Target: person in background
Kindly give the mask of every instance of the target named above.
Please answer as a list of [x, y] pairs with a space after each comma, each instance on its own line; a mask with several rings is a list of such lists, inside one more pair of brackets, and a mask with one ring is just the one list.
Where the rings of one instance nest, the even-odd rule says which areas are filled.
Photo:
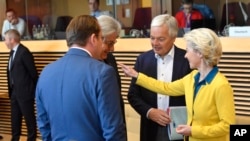
[[[153, 18], [152, 23], [151, 21], [150, 37], [152, 48], [153, 49], [141, 54], [137, 59], [134, 67], [136, 71], [142, 72], [156, 79], [168, 82], [179, 79], [187, 74], [191, 71], [189, 67], [188, 61], [184, 58], [185, 50], [179, 48], [174, 45], [175, 40], [177, 35], [178, 29], [177, 21], [174, 17], [167, 14], [162, 14], [164, 15], [159, 15]], [[133, 78], [129, 89], [128, 96], [128, 100], [131, 106], [140, 114], [141, 118], [140, 137], [140, 141], [167, 141], [169, 140], [167, 128], [169, 122], [168, 121], [167, 108], [170, 106], [181, 106], [185, 105], [185, 101], [184, 96], [176, 97], [169, 96], [157, 95], [153, 92], [146, 89], [135, 84], [136, 79]]]
[[212, 30], [205, 28], [198, 28], [200, 29], [195, 29], [184, 35], [184, 39], [186, 40], [186, 53], [184, 57], [188, 59], [190, 67], [195, 70], [182, 78], [171, 83], [160, 81], [146, 75], [141, 72], [137, 72], [131, 68], [121, 64], [122, 68], [127, 76], [132, 76], [136, 80], [136, 84], [152, 91], [167, 95], [178, 96], [185, 94], [185, 98], [187, 107], [187, 125], [178, 125], [176, 129], [177, 133], [184, 135], [189, 141], [229, 141], [229, 128], [231, 124], [235, 124], [235, 111], [233, 89], [225, 76], [219, 72], [217, 65], [222, 54], [222, 46], [219, 38]]
[[69, 50], [62, 58], [46, 66], [42, 71], [39, 78], [36, 90], [37, 122], [43, 141], [51, 140], [92, 141], [126, 141], [125, 127], [120, 106], [120, 93], [118, 84], [114, 69], [110, 66], [100, 61], [102, 52], [102, 34], [101, 29], [95, 17], [87, 15], [80, 15], [72, 19], [66, 30], [66, 39]]
[[24, 35], [25, 31], [25, 21], [22, 19], [17, 17], [17, 15], [14, 9], [7, 9], [6, 12], [6, 18], [3, 23], [2, 32], [2, 38], [4, 39], [5, 32], [10, 29], [16, 29], [19, 33], [21, 37]]
[[90, 11], [90, 15], [95, 17], [99, 17], [101, 15], [105, 15], [112, 16], [112, 13], [109, 11], [101, 11], [99, 8], [100, 0], [88, 0], [89, 7]]
[[11, 141], [19, 141], [21, 133], [22, 118], [23, 116], [27, 127], [27, 141], [35, 141], [37, 132], [35, 112], [34, 102], [35, 94], [35, 89], [37, 82], [38, 76], [32, 53], [24, 45], [20, 43], [21, 37], [18, 31], [14, 29], [11, 29], [5, 32], [5, 43], [7, 47], [11, 50], [10, 57], [7, 69], [8, 86], [9, 94], [11, 104], [11, 123], [12, 137]]
[[175, 16], [176, 19], [178, 23], [178, 27], [181, 28], [188, 28], [190, 31], [191, 27], [191, 21], [194, 20], [202, 20], [203, 18], [202, 13], [195, 9], [193, 9], [193, 0], [182, 0], [182, 4], [183, 10], [178, 11]]
[[107, 64], [111, 66], [115, 69], [115, 73], [119, 87], [120, 95], [119, 94], [120, 100], [121, 108], [123, 116], [124, 125], [126, 126], [125, 115], [124, 102], [121, 93], [121, 81], [117, 66], [116, 60], [113, 54], [112, 53], [114, 50], [114, 45], [117, 41], [116, 39], [118, 38], [121, 30], [121, 25], [118, 21], [113, 18], [109, 16], [103, 15], [102, 15], [97, 18], [99, 24], [101, 28], [102, 34], [103, 43], [102, 44], [102, 50], [101, 59]]

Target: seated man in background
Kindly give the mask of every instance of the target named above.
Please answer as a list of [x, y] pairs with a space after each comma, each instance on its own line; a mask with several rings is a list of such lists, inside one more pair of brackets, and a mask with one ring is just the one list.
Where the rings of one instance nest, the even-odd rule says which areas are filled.
[[193, 9], [193, 0], [182, 0], [182, 2], [183, 10], [177, 12], [175, 16], [176, 20], [177, 19], [179, 29], [180, 28], [186, 28], [191, 29], [191, 20], [202, 20], [203, 17], [202, 16], [201, 12], [200, 12], [197, 10]]
[[105, 15], [112, 16], [112, 13], [109, 11], [101, 11], [99, 8], [100, 1], [98, 0], [88, 0], [90, 12], [91, 12], [90, 15], [96, 17], [100, 16], [101, 15]]
[[12, 29], [16, 29], [19, 33], [21, 36], [22, 37], [24, 35], [25, 31], [25, 21], [22, 19], [17, 17], [16, 13], [14, 9], [7, 9], [6, 12], [6, 18], [3, 23], [2, 32], [2, 36], [4, 40], [4, 35], [7, 30]]

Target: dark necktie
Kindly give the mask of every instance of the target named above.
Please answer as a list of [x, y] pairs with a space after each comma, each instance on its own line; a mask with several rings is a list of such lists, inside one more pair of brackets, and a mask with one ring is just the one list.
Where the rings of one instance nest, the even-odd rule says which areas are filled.
[[11, 67], [13, 62], [13, 58], [14, 50], [11, 50], [10, 53], [10, 57], [9, 70]]
[[11, 89], [13, 86], [13, 80], [12, 76], [11, 71], [10, 71], [13, 64], [13, 58], [14, 50], [11, 50], [10, 54], [9, 67], [9, 82]]

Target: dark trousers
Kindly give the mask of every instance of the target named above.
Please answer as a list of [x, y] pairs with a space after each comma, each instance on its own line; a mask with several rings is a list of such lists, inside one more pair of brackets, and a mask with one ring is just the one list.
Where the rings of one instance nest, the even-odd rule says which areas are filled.
[[168, 135], [167, 127], [159, 126], [158, 127], [157, 132], [156, 141], [170, 141]]
[[[167, 127], [159, 126], [157, 132], [156, 141], [171, 141], [169, 139], [168, 132], [168, 128]], [[175, 140], [178, 141], [184, 141], [182, 140]]]
[[27, 129], [27, 141], [36, 141], [37, 130], [36, 125], [36, 119], [34, 110], [34, 100], [24, 101], [26, 102], [21, 102], [18, 100], [17, 100], [15, 95], [12, 95], [11, 98], [11, 121], [12, 137], [11, 141], [19, 141], [21, 133], [22, 116], [23, 117], [24, 117]]

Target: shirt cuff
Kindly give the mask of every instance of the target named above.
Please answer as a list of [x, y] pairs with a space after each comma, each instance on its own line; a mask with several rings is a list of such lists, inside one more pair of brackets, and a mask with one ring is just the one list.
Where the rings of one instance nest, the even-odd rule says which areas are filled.
[[153, 108], [150, 108], [147, 112], [146, 116], [149, 120], [149, 116], [148, 118], [149, 115], [149, 112], [153, 110]]

